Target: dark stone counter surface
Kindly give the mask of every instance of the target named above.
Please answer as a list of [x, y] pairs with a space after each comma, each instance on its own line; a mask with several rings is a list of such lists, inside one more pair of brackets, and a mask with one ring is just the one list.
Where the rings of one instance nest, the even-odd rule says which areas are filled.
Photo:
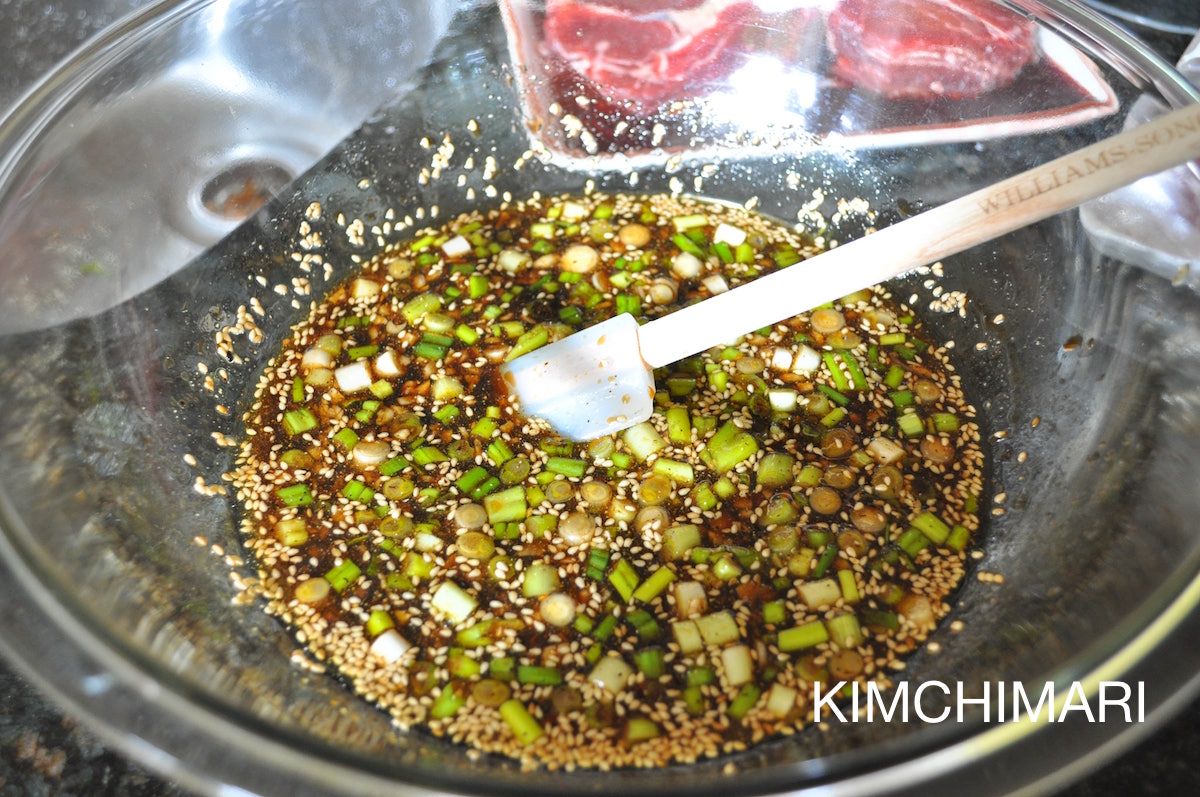
[[[164, 781], [105, 745], [72, 717], [66, 716], [9, 666], [0, 660], [0, 797], [15, 795], [69, 795], [139, 797], [185, 795], [184, 789]], [[132, 7], [146, 5], [146, 0], [0, 0], [0, 108], [8, 107], [39, 76], [82, 41]], [[1129, 797], [1133, 795], [1200, 795], [1200, 705], [1194, 705], [1134, 749], [1062, 793], [1063, 797]], [[1161, 35], [1145, 30], [1138, 31], [1172, 60], [1181, 53], [1188, 37]]]

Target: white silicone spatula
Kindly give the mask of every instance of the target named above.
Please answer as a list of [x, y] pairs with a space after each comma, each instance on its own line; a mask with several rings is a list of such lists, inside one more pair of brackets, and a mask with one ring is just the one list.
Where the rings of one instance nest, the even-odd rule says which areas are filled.
[[578, 441], [610, 434], [647, 419], [653, 411], [653, 369], [730, 341], [747, 333], [977, 245], [1174, 166], [1200, 157], [1200, 106], [1191, 105], [846, 244], [643, 325], [625, 313], [513, 360], [501, 369], [524, 414], [546, 419], [561, 435]]

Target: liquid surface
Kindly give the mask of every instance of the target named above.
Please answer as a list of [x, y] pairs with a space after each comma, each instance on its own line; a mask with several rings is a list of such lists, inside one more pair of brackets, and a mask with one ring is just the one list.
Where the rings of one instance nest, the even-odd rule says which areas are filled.
[[233, 480], [244, 511], [243, 529], [268, 609], [291, 627], [311, 658], [340, 672], [356, 692], [388, 711], [398, 723], [545, 768], [658, 766], [729, 753], [808, 724], [815, 694], [854, 681], [886, 687], [893, 671], [949, 610], [948, 600], [963, 577], [983, 486], [978, 428], [943, 346], [927, 338], [918, 319], [879, 289], [865, 291], [656, 372], [657, 410], [648, 423], [584, 445], [562, 441], [540, 420], [524, 418], [499, 384], [498, 364], [617, 313], [652, 318], [780, 267], [802, 268], [814, 249], [791, 230], [746, 211], [674, 196], [595, 196], [533, 199], [467, 215], [390, 247], [316, 305], [261, 378]]

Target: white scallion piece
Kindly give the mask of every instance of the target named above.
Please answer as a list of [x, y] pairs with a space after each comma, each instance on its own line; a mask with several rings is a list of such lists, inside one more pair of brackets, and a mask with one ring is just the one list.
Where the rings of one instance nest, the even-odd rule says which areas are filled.
[[711, 646], [720, 646], [740, 639], [740, 632], [736, 621], [728, 611], [720, 611], [697, 618], [696, 622], [705, 644]]
[[394, 378], [399, 376], [401, 372], [397, 361], [395, 352], [389, 349], [382, 352], [375, 358], [374, 365], [375, 372], [380, 376], [386, 378]]
[[443, 244], [441, 248], [446, 256], [451, 257], [461, 256], [472, 252], [472, 247], [470, 241], [461, 235], [455, 235]]
[[675, 584], [676, 610], [678, 615], [682, 618], [687, 618], [702, 615], [707, 609], [707, 591], [704, 585], [696, 581], [680, 581]]
[[792, 371], [796, 373], [805, 373], [813, 371], [820, 367], [822, 360], [821, 355], [811, 347], [806, 345], [801, 345], [795, 355], [792, 366]]
[[878, 464], [885, 465], [893, 464], [904, 456], [906, 450], [893, 440], [883, 437], [876, 437], [866, 445], [866, 451]]
[[403, 657], [406, 652], [412, 648], [411, 644], [400, 635], [395, 629], [391, 628], [380, 633], [370, 645], [370, 651], [381, 658], [389, 664], [394, 663]]
[[793, 412], [796, 408], [798, 400], [798, 395], [797, 391], [789, 389], [770, 389], [768, 392], [768, 400], [773, 410], [784, 412]]
[[592, 670], [590, 677], [593, 683], [611, 693], [618, 694], [623, 691], [633, 673], [633, 668], [618, 655], [611, 654], [601, 659]]
[[793, 709], [798, 692], [792, 688], [775, 683], [768, 693], [766, 705], [767, 710], [776, 717], [785, 718]]
[[688, 655], [700, 651], [703, 647], [703, 641], [696, 623], [691, 620], [681, 620], [671, 622], [673, 635], [683, 654]]
[[794, 356], [791, 350], [785, 347], [779, 346], [774, 349], [771, 356], [770, 363], [771, 367], [776, 371], [785, 372], [790, 370], [794, 361]]
[[565, 627], [571, 624], [576, 617], [577, 609], [575, 600], [564, 592], [555, 592], [546, 596], [538, 607], [543, 620], [556, 627]]
[[464, 387], [461, 381], [454, 377], [442, 377], [437, 379], [433, 383], [431, 392], [432, 398], [436, 401], [446, 401], [458, 397], [464, 392]]
[[703, 278], [700, 282], [714, 295], [720, 294], [729, 291], [729, 286], [723, 275], [717, 274], [713, 274]]
[[[426, 553], [436, 553], [442, 550], [446, 546], [441, 537], [436, 534], [422, 531], [414, 535], [414, 540], [413, 547], [418, 551]], [[458, 589], [453, 583], [447, 582], [450, 587]]]
[[839, 582], [831, 578], [824, 578], [813, 581], [798, 583], [797, 589], [803, 602], [811, 609], [818, 609], [830, 606], [843, 596]]
[[474, 612], [478, 605], [477, 600], [453, 582], [446, 581], [439, 586], [432, 596], [430, 605], [444, 614], [455, 622], [462, 622]]
[[704, 263], [696, 256], [689, 252], [680, 252], [672, 258], [671, 267], [673, 274], [682, 279], [688, 279], [697, 277], [704, 271]]
[[746, 232], [738, 227], [723, 222], [718, 224], [713, 236], [714, 243], [723, 242], [731, 246], [737, 247], [744, 242], [746, 238]]
[[373, 280], [359, 277], [355, 279], [351, 286], [351, 294], [352, 298], [357, 300], [375, 298], [381, 293], [381, 287], [379, 283]]
[[528, 253], [513, 249], [504, 249], [497, 256], [497, 264], [505, 271], [510, 274], [515, 274], [525, 269], [532, 260], [531, 256]]
[[390, 453], [390, 446], [384, 441], [360, 441], [354, 447], [351, 452], [352, 457], [357, 464], [361, 466], [377, 465], [387, 459]]
[[562, 205], [561, 218], [566, 221], [579, 221], [585, 218], [589, 215], [589, 209], [578, 202], [568, 201]]
[[600, 255], [592, 246], [585, 244], [572, 244], [561, 255], [560, 262], [562, 269], [569, 272], [583, 274], [592, 272], [600, 263]]
[[725, 680], [731, 686], [739, 686], [753, 680], [754, 674], [753, 662], [749, 648], [744, 643], [724, 648], [721, 652], [721, 659], [724, 669]]
[[335, 370], [334, 375], [339, 389], [344, 393], [352, 393], [369, 389], [373, 382], [370, 371], [365, 361], [356, 361]]
[[301, 367], [305, 369], [328, 368], [333, 364], [333, 355], [325, 349], [315, 346], [306, 350], [302, 356]]

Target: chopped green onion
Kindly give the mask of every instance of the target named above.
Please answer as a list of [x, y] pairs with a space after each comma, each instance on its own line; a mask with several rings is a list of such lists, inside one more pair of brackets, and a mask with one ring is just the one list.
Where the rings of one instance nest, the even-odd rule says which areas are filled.
[[490, 475], [488, 471], [481, 466], [476, 466], [465, 473], [455, 481], [455, 486], [461, 491], [465, 493], [474, 489], [484, 482]]
[[395, 623], [390, 613], [382, 610], [376, 610], [371, 612], [366, 625], [367, 632], [370, 637], [374, 637], [386, 630], [394, 627]]
[[353, 562], [349, 560], [344, 560], [343, 562], [329, 570], [324, 576], [336, 592], [341, 592], [357, 580], [361, 574], [361, 569]]
[[798, 486], [805, 487], [814, 487], [820, 484], [823, 478], [823, 470], [818, 466], [810, 463], [803, 466], [795, 481]]
[[298, 547], [308, 541], [307, 523], [301, 518], [281, 519], [276, 525], [276, 535], [282, 545], [289, 547]]
[[411, 464], [404, 456], [397, 456], [381, 464], [379, 469], [381, 474], [386, 477], [394, 475], [399, 473], [411, 466]]
[[897, 545], [909, 555], [914, 557], [929, 545], [930, 541], [920, 530], [914, 527], [910, 527], [897, 539]]
[[614, 308], [616, 314], [626, 313], [636, 316], [641, 315], [642, 309], [640, 297], [634, 294], [617, 294], [614, 298], [615, 303]]
[[661, 594], [676, 578], [674, 571], [668, 567], [660, 567], [632, 592], [632, 598], [643, 603], [649, 603]]
[[897, 425], [900, 431], [905, 435], [909, 437], [915, 437], [922, 436], [925, 431], [924, 425], [919, 415], [914, 412], [906, 412], [897, 418]]
[[726, 713], [733, 719], [742, 719], [757, 703], [761, 696], [761, 688], [752, 683], [745, 683], [730, 703]]
[[965, 549], [970, 540], [970, 532], [964, 525], [955, 525], [952, 529], [945, 543], [945, 545], [953, 550], [961, 552]]
[[413, 353], [420, 358], [433, 361], [437, 361], [441, 359], [449, 352], [447, 347], [422, 341], [413, 346]]
[[563, 674], [558, 668], [533, 665], [518, 665], [516, 669], [516, 678], [519, 683], [542, 686], [555, 686], [563, 683]]
[[353, 449], [359, 440], [359, 436], [351, 428], [343, 428], [333, 435], [334, 440], [347, 450]]
[[430, 293], [422, 293], [411, 299], [402, 307], [401, 312], [405, 319], [410, 325], [415, 323], [430, 312], [434, 312], [442, 307], [442, 298], [436, 294]]
[[624, 601], [629, 602], [640, 580], [635, 569], [627, 559], [619, 559], [608, 577], [609, 581]]
[[860, 599], [860, 594], [853, 570], [848, 569], [837, 571], [837, 575], [842, 592], [846, 603], [851, 604], [857, 603]]
[[777, 642], [779, 649], [784, 652], [792, 652], [805, 649], [820, 644], [829, 640], [829, 634], [823, 622], [818, 620], [780, 631], [778, 635]]
[[930, 415], [930, 419], [936, 432], [943, 433], [951, 433], [959, 430], [960, 426], [959, 417], [951, 413], [943, 412], [937, 412]]
[[515, 675], [515, 668], [516, 664], [514, 658], [505, 656], [496, 658], [491, 661], [488, 668], [489, 674], [493, 679], [500, 681], [509, 681], [513, 679]]
[[653, 641], [661, 637], [661, 629], [653, 614], [642, 609], [636, 609], [626, 614], [626, 619], [634, 628], [639, 638], [643, 641]]
[[622, 440], [638, 460], [644, 461], [650, 456], [666, 447], [667, 443], [649, 422], [641, 422], [627, 429], [622, 434]]
[[756, 479], [758, 484], [769, 487], [777, 487], [789, 484], [793, 481], [792, 473], [795, 461], [791, 455], [783, 452], [768, 452], [758, 462], [756, 466]]
[[582, 477], [585, 473], [587, 468], [587, 464], [584, 460], [562, 457], [550, 457], [545, 464], [545, 469], [550, 472], [566, 476], [570, 478], [577, 478]]
[[449, 461], [449, 457], [440, 450], [433, 446], [426, 445], [418, 448], [411, 453], [412, 461], [419, 466], [424, 466], [437, 463]]
[[508, 444], [502, 438], [496, 438], [490, 442], [486, 449], [486, 453], [491, 462], [498, 467], [513, 458], [514, 454]]
[[868, 389], [868, 383], [865, 375], [855, 356], [852, 353], [845, 351], [838, 352], [839, 358], [850, 374], [853, 386], [856, 390], [863, 391]]
[[485, 417], [480, 419], [472, 426], [471, 431], [474, 435], [485, 438], [490, 438], [497, 430], [499, 426], [496, 420], [490, 417]]
[[654, 647], [637, 650], [634, 654], [634, 662], [638, 669], [647, 679], [655, 680], [662, 676], [666, 671], [664, 654], [661, 648]]
[[306, 506], [312, 503], [313, 497], [307, 484], [303, 483], [298, 483], [276, 489], [276, 495], [285, 506], [292, 507], [299, 507]]
[[686, 558], [691, 550], [701, 544], [702, 540], [699, 526], [692, 524], [681, 524], [672, 526], [664, 531], [661, 550], [664, 557], [668, 560], [678, 560]]
[[439, 696], [430, 707], [429, 716], [433, 719], [441, 719], [449, 717], [455, 714], [466, 704], [469, 691], [467, 685], [461, 681], [452, 681], [443, 688]]
[[545, 734], [543, 728], [518, 699], [510, 699], [501, 704], [499, 708], [500, 715], [509, 726], [522, 746], [527, 746]]
[[832, 428], [842, 421], [847, 414], [847, 410], [843, 407], [836, 407], [820, 419], [820, 423], [827, 428]]
[[510, 361], [524, 354], [539, 348], [549, 342], [549, 329], [541, 324], [530, 330], [520, 335], [506, 356], [506, 361]]
[[676, 484], [690, 486], [694, 481], [694, 469], [690, 463], [664, 458], [658, 458], [654, 463], [651, 469], [653, 473], [663, 476]]
[[833, 564], [837, 557], [838, 549], [836, 545], [828, 544], [810, 573], [811, 577], [818, 579], [822, 578]]
[[285, 413], [283, 420], [283, 425], [286, 432], [290, 435], [294, 436], [313, 429], [319, 424], [318, 420], [314, 414], [306, 408], [299, 408]]
[[607, 640], [615, 630], [618, 624], [618, 620], [616, 616], [611, 614], [606, 616], [595, 628], [591, 634], [592, 638], [598, 642], [603, 642]]
[[759, 450], [758, 443], [752, 435], [740, 429], [731, 421], [727, 421], [710, 439], [705, 451], [711, 457], [714, 470], [719, 473], [726, 473], [755, 454]]
[[685, 407], [673, 407], [666, 409], [666, 417], [668, 428], [668, 439], [673, 443], [685, 445], [691, 442], [692, 432], [692, 427], [688, 411]]
[[516, 486], [488, 495], [483, 500], [483, 505], [488, 514], [489, 522], [493, 524], [524, 520], [527, 511], [526, 496], [524, 488], [520, 486]]
[[786, 248], [779, 251], [773, 254], [773, 258], [778, 267], [783, 268], [794, 264], [802, 259], [802, 256], [792, 249]]
[[701, 482], [694, 487], [690, 496], [696, 507], [703, 511], [708, 511], [713, 509], [718, 505], [718, 500], [711, 486], [706, 482]]
[[835, 388], [840, 392], [844, 392], [849, 390], [851, 386], [850, 382], [842, 371], [835, 354], [835, 352], [823, 352], [824, 362], [833, 379]]
[[842, 648], [847, 649], [857, 648], [863, 644], [864, 639], [858, 619], [854, 613], [848, 613], [835, 616], [827, 621], [828, 630], [830, 641]]
[[587, 576], [592, 579], [598, 581], [603, 579], [608, 566], [611, 554], [607, 550], [598, 548], [591, 548], [589, 553], [585, 571]]
[[951, 531], [950, 527], [935, 514], [927, 511], [920, 514], [912, 519], [911, 525], [922, 533], [932, 542], [939, 545], [945, 542]]

